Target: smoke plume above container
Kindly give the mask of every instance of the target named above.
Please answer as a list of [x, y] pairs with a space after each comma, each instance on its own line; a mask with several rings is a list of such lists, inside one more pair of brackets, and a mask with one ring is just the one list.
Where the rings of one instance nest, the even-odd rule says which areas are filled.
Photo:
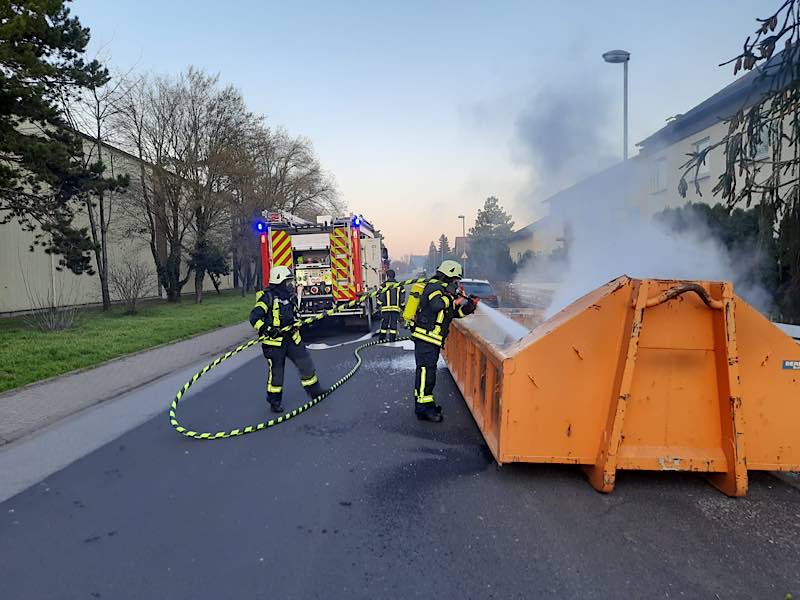
[[529, 166], [531, 183], [520, 199], [526, 204], [537, 203], [563, 188], [612, 164], [615, 158], [609, 134], [610, 124], [613, 120], [612, 96], [590, 72], [560, 84], [545, 86], [532, 95], [528, 103], [519, 113], [514, 124], [514, 143], [512, 154], [516, 160]]
[[517, 282], [560, 282], [549, 311], [550, 315], [582, 295], [622, 274], [646, 278], [732, 280], [739, 294], [764, 313], [770, 306], [769, 296], [761, 287], [751, 284], [756, 257], [731, 256], [700, 220], [677, 232], [652, 216], [666, 207], [685, 204], [685, 199], [668, 197], [667, 193], [651, 194], [649, 162], [637, 157], [621, 163], [619, 118], [615, 118], [619, 103], [618, 95], [604, 87], [593, 73], [540, 89], [516, 118], [514, 157], [529, 164], [531, 185], [520, 201], [528, 206], [528, 213], [549, 214], [550, 227], [563, 228], [563, 242], [567, 250], [548, 260], [533, 260], [516, 275]]

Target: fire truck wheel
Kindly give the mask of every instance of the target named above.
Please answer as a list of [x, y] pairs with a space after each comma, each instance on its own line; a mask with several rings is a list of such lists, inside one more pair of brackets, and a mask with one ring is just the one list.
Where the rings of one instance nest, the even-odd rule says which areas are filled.
[[373, 320], [373, 311], [372, 302], [370, 298], [365, 304], [365, 318], [363, 319], [363, 323], [364, 331], [368, 333], [372, 332]]

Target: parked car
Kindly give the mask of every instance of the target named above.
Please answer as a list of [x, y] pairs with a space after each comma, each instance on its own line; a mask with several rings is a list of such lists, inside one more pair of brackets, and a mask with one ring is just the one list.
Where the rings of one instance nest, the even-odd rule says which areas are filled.
[[488, 280], [474, 279], [461, 279], [461, 285], [466, 295], [474, 295], [478, 297], [489, 306], [496, 308], [499, 306], [499, 298], [496, 292]]

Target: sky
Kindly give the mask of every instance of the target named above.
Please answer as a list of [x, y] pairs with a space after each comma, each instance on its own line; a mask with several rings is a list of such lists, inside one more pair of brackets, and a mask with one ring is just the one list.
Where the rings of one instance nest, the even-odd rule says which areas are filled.
[[461, 213], [469, 229], [488, 195], [497, 196], [519, 228], [546, 214], [543, 199], [622, 157], [622, 66], [604, 63], [601, 53], [618, 48], [629, 51], [629, 154], [635, 154], [635, 144], [664, 125], [668, 117], [685, 112], [734, 80], [731, 68], [717, 66], [735, 55], [756, 25], [755, 18], [773, 13], [778, 0], [563, 1], [544, 0], [356, 2], [293, 2], [194, 0], [75, 0], [71, 10], [92, 33], [89, 56], [104, 55], [116, 70], [171, 75], [194, 65], [241, 89], [250, 109], [266, 116], [267, 123], [311, 139], [325, 169], [334, 176], [340, 195], [352, 213], [360, 213], [381, 229], [392, 257], [426, 253], [429, 243], [443, 233], [451, 239], [461, 234]]

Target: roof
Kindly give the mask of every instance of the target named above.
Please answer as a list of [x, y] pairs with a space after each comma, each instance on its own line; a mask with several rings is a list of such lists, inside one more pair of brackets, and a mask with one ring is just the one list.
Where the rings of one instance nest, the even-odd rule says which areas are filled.
[[[99, 145], [109, 150], [125, 156], [135, 162], [150, 166], [154, 166], [152, 164], [128, 152], [105, 141], [101, 140]], [[71, 128], [74, 133], [88, 141], [94, 143], [98, 143], [96, 138], [77, 129]]]
[[[542, 226], [547, 225], [553, 220], [551, 216], [548, 215], [537, 220], [513, 232], [508, 241], [527, 239], [534, 235], [535, 231]], [[549, 197], [546, 201], [550, 201]]]
[[749, 71], [730, 84], [690, 110], [671, 121], [661, 129], [636, 144], [645, 153], [653, 152], [686, 138], [730, 117], [743, 107], [754, 104], [770, 87], [783, 62], [783, 52], [779, 52], [759, 67]]
[[623, 192], [636, 182], [636, 175], [640, 167], [641, 160], [637, 155], [625, 161], [621, 161], [604, 170], [598, 172], [549, 197], [544, 201], [553, 207], [554, 203], [559, 204], [572, 201], [581, 201], [589, 197], [608, 197], [608, 193], [616, 193]]
[[511, 235], [508, 240], [511, 241], [523, 239], [527, 239], [533, 235], [534, 227], [535, 222], [530, 224], [515, 231]]

